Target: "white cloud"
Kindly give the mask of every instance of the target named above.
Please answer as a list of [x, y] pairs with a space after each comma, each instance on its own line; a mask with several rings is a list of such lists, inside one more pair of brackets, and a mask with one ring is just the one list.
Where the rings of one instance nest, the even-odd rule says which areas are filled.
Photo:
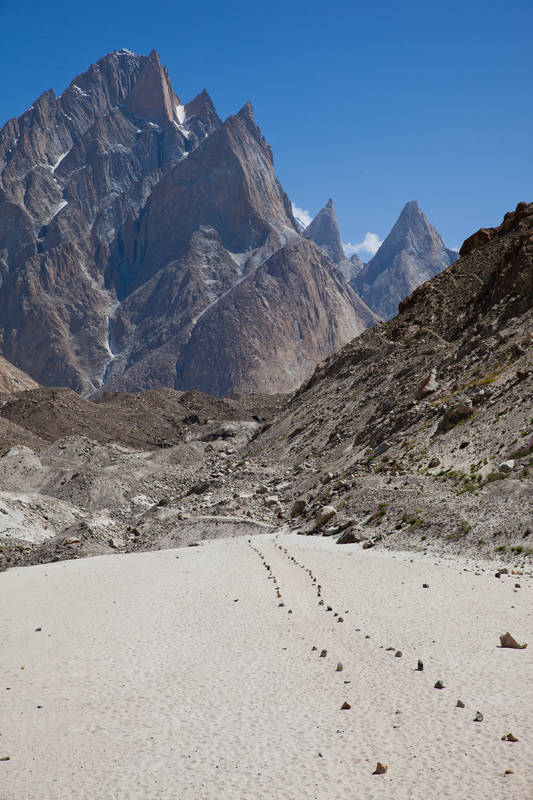
[[292, 204], [292, 209], [294, 217], [306, 228], [311, 222], [313, 218], [308, 211], [300, 208], [293, 203]]
[[381, 245], [382, 241], [376, 233], [367, 232], [362, 243], [357, 244], [347, 243], [343, 243], [343, 247], [347, 257], [349, 257], [355, 253], [359, 255], [362, 253], [374, 256]]

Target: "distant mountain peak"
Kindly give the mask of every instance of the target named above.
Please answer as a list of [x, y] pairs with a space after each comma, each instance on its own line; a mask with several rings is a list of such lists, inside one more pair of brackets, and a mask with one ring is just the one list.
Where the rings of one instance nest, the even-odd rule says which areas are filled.
[[409, 295], [417, 286], [436, 275], [456, 260], [457, 255], [447, 249], [438, 231], [431, 224], [420, 208], [416, 200], [411, 200], [404, 206], [394, 226], [374, 256], [354, 278], [351, 284], [370, 307], [384, 319], [392, 318], [397, 312], [399, 302]]
[[242, 117], [248, 117], [254, 120], [254, 111], [252, 103], [249, 101], [247, 101], [238, 112], [237, 116]]
[[304, 232], [305, 237], [315, 242], [330, 259], [336, 264], [345, 259], [338, 223], [334, 207], [333, 201], [330, 197], [325, 207], [321, 209]]

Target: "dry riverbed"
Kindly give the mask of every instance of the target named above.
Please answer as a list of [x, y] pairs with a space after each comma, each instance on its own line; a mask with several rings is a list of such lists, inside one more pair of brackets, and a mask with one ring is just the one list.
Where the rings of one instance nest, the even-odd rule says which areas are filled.
[[[136, 554], [111, 555], [10, 570], [0, 575], [0, 760], [0, 790], [1, 800], [95, 800], [173, 800], [250, 799], [445, 798], [525, 800], [533, 797], [533, 618], [531, 574], [494, 576], [494, 565], [408, 553], [362, 551], [359, 545], [337, 546], [333, 540], [280, 533], [203, 542], [201, 546]], [[499, 648], [499, 635], [507, 631], [530, 647], [523, 650]], [[384, 774], [373, 774], [379, 761], [388, 767]], [[510, 732], [518, 741], [501, 741]]]

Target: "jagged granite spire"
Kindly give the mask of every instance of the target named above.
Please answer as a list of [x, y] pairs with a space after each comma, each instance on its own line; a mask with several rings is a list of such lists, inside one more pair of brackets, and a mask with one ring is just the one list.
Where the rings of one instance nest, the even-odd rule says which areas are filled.
[[399, 303], [421, 284], [438, 274], [457, 259], [458, 254], [446, 247], [438, 231], [432, 226], [415, 201], [410, 201], [404, 207], [396, 223], [375, 255], [351, 281], [352, 286], [372, 310], [384, 319], [389, 319], [396, 315]]
[[334, 207], [333, 200], [330, 198], [324, 208], [319, 211], [319, 212], [304, 232], [305, 237], [315, 242], [328, 256], [332, 261], [336, 264], [345, 259], [345, 255], [343, 250], [339, 227]]
[[[59, 98], [50, 89], [19, 119], [10, 121], [0, 131], [0, 342], [0, 354], [44, 385], [68, 386], [86, 394], [102, 387], [125, 390], [157, 387], [200, 388], [209, 392], [291, 392], [321, 361], [377, 320], [316, 244], [299, 235], [288, 198], [274, 172], [272, 151], [254, 120], [250, 102], [222, 124], [206, 91], [183, 105], [155, 51], [146, 57], [123, 49], [106, 55], [73, 81]], [[341, 248], [331, 200], [326, 210]]]

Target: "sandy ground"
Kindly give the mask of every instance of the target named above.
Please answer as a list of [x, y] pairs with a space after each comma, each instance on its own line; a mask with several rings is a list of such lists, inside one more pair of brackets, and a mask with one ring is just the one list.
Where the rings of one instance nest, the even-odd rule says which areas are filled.
[[[0, 759], [0, 800], [148, 800], [257, 799], [430, 798], [526, 800], [533, 797], [533, 579], [529, 576], [495, 578], [493, 568], [419, 555], [362, 551], [358, 545], [339, 547], [331, 540], [280, 534], [205, 542], [201, 547], [102, 557], [10, 570], [0, 576]], [[525, 650], [500, 649], [498, 635], [508, 630], [530, 646]], [[385, 775], [373, 775], [377, 760], [389, 765]], [[500, 741], [510, 731], [520, 740], [515, 743]], [[477, 710], [485, 715], [482, 723], [473, 722]], [[415, 671], [418, 659], [423, 659], [424, 672]], [[325, 603], [319, 606], [318, 583]], [[433, 688], [439, 678], [446, 688]], [[455, 708], [458, 697], [467, 707]], [[352, 709], [340, 710], [346, 700]]]

